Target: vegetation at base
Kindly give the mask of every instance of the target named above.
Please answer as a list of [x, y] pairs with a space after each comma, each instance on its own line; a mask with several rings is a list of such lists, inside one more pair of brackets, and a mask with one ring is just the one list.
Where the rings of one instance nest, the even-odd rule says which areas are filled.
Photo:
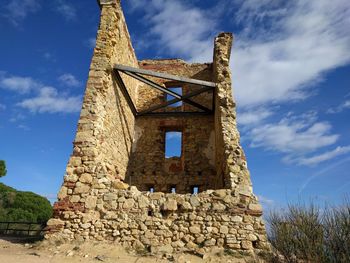
[[0, 177], [2, 177], [6, 175], [7, 174], [6, 165], [5, 161], [4, 160], [0, 160]]
[[49, 201], [45, 198], [35, 193], [29, 192], [18, 191], [1, 183], [0, 184], [0, 222], [8, 221], [21, 222], [32, 222], [39, 223], [46, 222], [52, 215], [52, 207]]
[[269, 262], [286, 262], [291, 263], [298, 262], [337, 263], [350, 262], [350, 203], [348, 199], [341, 205], [337, 207], [327, 207], [321, 210], [319, 207], [313, 204], [307, 206], [299, 204], [295, 205], [289, 205], [287, 211], [283, 213], [273, 212], [269, 215], [268, 222], [270, 227], [269, 232], [269, 239], [276, 252], [284, 258], [275, 257]]

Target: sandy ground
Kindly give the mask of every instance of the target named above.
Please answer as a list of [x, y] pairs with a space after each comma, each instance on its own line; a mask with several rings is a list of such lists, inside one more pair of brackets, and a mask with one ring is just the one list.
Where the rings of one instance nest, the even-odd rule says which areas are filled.
[[42, 246], [40, 242], [34, 243], [23, 243], [18, 240], [10, 239], [5, 240], [0, 238], [0, 263], [70, 263], [87, 262], [100, 263], [98, 262], [114, 263], [118, 262], [123, 263], [159, 263], [166, 262], [189, 263], [207, 262], [208, 263], [218, 263], [222, 262], [229, 263], [242, 263], [255, 262], [246, 257], [234, 258], [232, 256], [217, 252], [200, 257], [195, 255], [187, 254], [177, 254], [167, 258], [158, 256], [129, 254], [124, 248], [103, 243], [83, 243], [78, 245], [66, 244], [50, 248]]

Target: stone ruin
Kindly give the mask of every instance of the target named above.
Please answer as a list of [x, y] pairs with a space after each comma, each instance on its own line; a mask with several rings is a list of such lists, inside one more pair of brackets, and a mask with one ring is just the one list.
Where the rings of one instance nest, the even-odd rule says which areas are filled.
[[[54, 205], [54, 216], [48, 223], [46, 238], [51, 239], [112, 241], [127, 247], [138, 249], [149, 249], [154, 252], [195, 251], [217, 247], [230, 249], [254, 251], [269, 248], [262, 218], [262, 208], [253, 194], [250, 177], [236, 124], [235, 103], [232, 96], [231, 76], [229, 62], [233, 37], [231, 33], [221, 33], [215, 39], [213, 63], [195, 63], [191, 64], [179, 59], [144, 60], [138, 62], [133, 48], [119, 0], [100, 0], [101, 18], [81, 112], [74, 144], [74, 149], [67, 166], [63, 184], [58, 194], [58, 200]], [[165, 155], [166, 136], [167, 132], [178, 132], [181, 136], [181, 155], [170, 157]], [[182, 92], [172, 92], [173, 86]]]

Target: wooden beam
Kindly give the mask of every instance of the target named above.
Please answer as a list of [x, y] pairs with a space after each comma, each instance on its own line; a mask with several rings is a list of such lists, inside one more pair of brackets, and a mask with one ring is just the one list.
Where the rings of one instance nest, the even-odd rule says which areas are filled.
[[160, 85], [137, 74], [126, 71], [121, 71], [124, 73], [136, 79], [149, 85], [150, 86], [170, 95], [181, 100], [181, 95], [178, 94], [164, 87], [160, 86]]
[[138, 113], [136, 108], [134, 104], [126, 87], [118, 71], [115, 71], [115, 76], [120, 87], [131, 110], [134, 116], [137, 116]]
[[122, 72], [134, 78], [151, 86], [176, 98], [182, 100], [187, 103], [204, 111], [211, 111], [208, 108], [191, 100], [187, 99], [180, 95], [168, 89], [163, 87], [156, 83], [136, 73], [133, 73], [126, 71], [121, 70], [121, 72]]
[[214, 82], [210, 82], [201, 80], [194, 79], [183, 77], [178, 76], [165, 73], [156, 72], [154, 71], [136, 68], [131, 67], [118, 64], [117, 64], [113, 66], [115, 67], [114, 68], [118, 70], [130, 72], [135, 73], [166, 79], [183, 82], [192, 84], [197, 85], [212, 87], [216, 87], [216, 85]]
[[[152, 112], [159, 109], [164, 108], [170, 105], [178, 102], [182, 100], [180, 99], [173, 99], [159, 105], [156, 105], [149, 108], [143, 111], [141, 111], [140, 110], [139, 115], [141, 115]], [[183, 98], [187, 99], [200, 94], [207, 91], [212, 90], [212, 88], [210, 87], [205, 87], [201, 89], [188, 94], [183, 96]]]
[[182, 117], [195, 116], [210, 115], [214, 112], [211, 111], [209, 112], [153, 112], [147, 113], [140, 115], [140, 113], [137, 117], [145, 117], [149, 116], [156, 117]]

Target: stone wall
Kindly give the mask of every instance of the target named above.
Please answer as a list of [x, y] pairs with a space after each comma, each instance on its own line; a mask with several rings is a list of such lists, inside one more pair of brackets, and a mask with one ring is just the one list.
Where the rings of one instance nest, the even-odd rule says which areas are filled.
[[253, 197], [249, 171], [248, 171], [246, 159], [242, 148], [240, 145], [240, 136], [237, 129], [236, 116], [236, 105], [233, 99], [232, 90], [231, 75], [229, 63], [233, 38], [232, 33], [222, 33], [215, 39], [214, 58], [214, 81], [217, 83], [215, 101], [215, 124], [216, 138], [215, 142], [216, 146], [216, 162], [218, 182], [220, 187], [232, 189], [237, 189], [242, 194], [249, 197]]
[[[46, 238], [72, 240], [105, 240], [112, 241], [137, 249], [149, 249], [155, 252], [190, 251], [201, 251], [214, 247], [253, 251], [267, 248], [265, 228], [261, 218], [262, 210], [257, 199], [253, 194], [245, 157], [239, 141], [239, 135], [236, 125], [235, 104], [232, 97], [231, 78], [229, 63], [232, 41], [232, 34], [222, 33], [215, 39], [214, 62], [205, 64], [189, 64], [177, 59], [137, 61], [131, 42], [119, 0], [100, 0], [101, 9], [101, 20], [76, 136], [72, 155], [67, 166], [63, 184], [54, 207], [54, 216], [48, 223]], [[148, 69], [198, 79], [215, 82], [215, 113], [210, 115], [179, 117], [134, 117], [115, 79], [112, 68], [115, 63]], [[156, 103], [164, 103], [165, 95], [123, 75], [122, 77], [137, 108], [141, 111]], [[182, 151], [180, 157], [164, 158], [164, 133], [171, 130], [182, 131]], [[191, 99], [212, 109], [213, 93], [207, 92]], [[169, 107], [160, 111], [194, 111], [194, 106], [184, 104], [178, 107]], [[155, 82], [167, 88], [180, 84], [153, 78]], [[182, 85], [184, 95], [199, 88], [194, 85]], [[199, 186], [200, 194], [190, 194], [192, 186]], [[176, 194], [169, 193], [169, 187], [176, 185]], [[149, 185], [155, 186], [155, 193], [147, 192]]]
[[[169, 192], [171, 187], [175, 187], [177, 193], [190, 193], [193, 186], [197, 186], [202, 191], [215, 188], [216, 176], [214, 151], [215, 143], [214, 115], [201, 116], [173, 117], [162, 118], [158, 117], [140, 117], [136, 119], [135, 128], [135, 137], [130, 160], [128, 176], [126, 182], [137, 187], [140, 191], [146, 191], [152, 186], [156, 191]], [[138, 62], [141, 68], [201, 80], [212, 81], [212, 64], [190, 64], [178, 59], [166, 59], [164, 60], [147, 60]], [[150, 87], [142, 86], [139, 89], [138, 111], [143, 110], [153, 105], [161, 104], [166, 98], [164, 94]], [[182, 149], [180, 157], [165, 158], [165, 133], [169, 131], [177, 131], [182, 132]], [[153, 78], [153, 81], [165, 87], [181, 86], [183, 96], [202, 88], [202, 86], [179, 83]], [[195, 102], [200, 103], [211, 109], [213, 93], [209, 91], [190, 98]], [[193, 111], [198, 109], [184, 102], [182, 106], [165, 108], [158, 111], [166, 112], [177, 111]]]
[[147, 249], [153, 252], [194, 251], [202, 252], [214, 246], [242, 250], [266, 249], [268, 245], [266, 240], [265, 227], [261, 219], [261, 206], [247, 199], [243, 199], [237, 191], [227, 190], [208, 190], [195, 195], [188, 194], [184, 195], [177, 194], [153, 193], [142, 193], [134, 186], [127, 190], [119, 190], [109, 186], [108, 190], [98, 190], [97, 203], [82, 211], [65, 211], [62, 218], [50, 220], [49, 225], [61, 226], [65, 228], [59, 236], [69, 240], [109, 240], [136, 249]]
[[[96, 45], [90, 68], [84, 99], [77, 130], [73, 152], [67, 166], [63, 185], [58, 195], [58, 202], [55, 209], [60, 210], [69, 207], [84, 207], [87, 196], [94, 196], [94, 190], [105, 186], [101, 183], [107, 180], [115, 183], [124, 180], [128, 166], [134, 134], [135, 119], [112, 73], [112, 67], [116, 63], [137, 67], [138, 63], [130, 39], [120, 5], [111, 0], [112, 3], [104, 5], [101, 11], [101, 20], [97, 36]], [[123, 76], [125, 82], [133, 99], [137, 101], [137, 89], [140, 84], [135, 80]]]
[[[137, 138], [134, 143], [133, 151], [131, 157], [129, 175], [126, 182], [137, 187], [140, 191], [148, 191], [149, 187], [153, 186], [155, 191], [170, 192], [171, 186], [176, 186], [176, 193], [190, 193], [193, 186], [198, 186], [200, 191], [214, 188], [216, 176], [214, 155], [211, 155], [214, 144], [214, 120], [212, 116], [198, 116], [200, 117], [178, 118], [174, 117], [165, 119], [148, 117], [138, 118], [136, 122]], [[182, 150], [181, 157], [165, 158], [165, 131], [178, 131], [182, 131]]]

